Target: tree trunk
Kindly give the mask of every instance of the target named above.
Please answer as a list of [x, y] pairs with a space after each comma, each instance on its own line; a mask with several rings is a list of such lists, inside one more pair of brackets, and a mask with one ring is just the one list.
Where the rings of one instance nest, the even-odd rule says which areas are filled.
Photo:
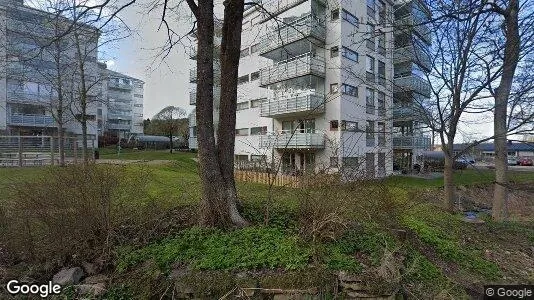
[[58, 139], [59, 139], [58, 143], [59, 155], [59, 162], [60, 166], [65, 166], [65, 154], [64, 131], [65, 131], [64, 128], [63, 123], [62, 121], [58, 123]]
[[454, 159], [449, 153], [445, 152], [444, 171], [444, 207], [449, 211], [454, 211], [455, 195], [454, 172]]
[[171, 132], [169, 136], [170, 140], [170, 152], [172, 155], [173, 151], [173, 136]]
[[495, 177], [494, 194], [492, 212], [492, 217], [496, 220], [503, 220], [503, 210], [507, 196], [507, 172], [508, 168], [507, 161], [507, 110], [508, 102], [515, 72], [519, 60], [520, 50], [520, 38], [518, 20], [519, 0], [511, 0], [504, 16], [505, 38], [505, 46], [503, 66], [503, 71], [500, 83], [496, 90], [495, 99], [494, 125], [495, 163]]
[[[197, 104], [196, 115], [197, 119], [199, 171], [203, 190], [201, 206], [201, 224], [209, 226], [226, 227], [243, 226], [248, 223], [241, 217], [237, 209], [237, 196], [232, 174], [232, 180], [228, 178], [228, 164], [233, 164], [233, 141], [222, 142], [222, 140], [229, 140], [228, 130], [235, 131], [235, 107], [232, 114], [231, 96], [222, 97], [221, 102], [225, 102], [227, 115], [223, 115], [221, 110], [221, 121], [230, 125], [233, 117], [233, 127], [222, 129], [223, 137], [219, 136], [219, 142], [223, 143], [216, 146], [213, 119], [213, 96], [214, 78], [213, 57], [214, 39], [213, 0], [199, 0], [196, 14], [198, 27], [197, 34], [198, 45], [197, 72]], [[239, 8], [238, 3], [243, 1], [235, 1], [225, 2], [225, 28], [232, 36], [223, 36], [223, 42], [228, 39], [230, 43], [234, 41], [233, 37], [235, 28], [228, 28], [226, 16], [233, 14], [227, 10]], [[238, 61], [233, 67], [232, 71], [225, 73], [225, 80], [237, 80]], [[221, 94], [232, 94], [232, 87], [226, 86], [221, 89]], [[238, 17], [239, 26], [237, 31], [241, 34], [240, 26], [242, 18], [242, 7], [241, 13]], [[226, 159], [231, 150], [231, 161], [221, 161], [221, 158]], [[240, 47], [240, 43], [229, 48]]]

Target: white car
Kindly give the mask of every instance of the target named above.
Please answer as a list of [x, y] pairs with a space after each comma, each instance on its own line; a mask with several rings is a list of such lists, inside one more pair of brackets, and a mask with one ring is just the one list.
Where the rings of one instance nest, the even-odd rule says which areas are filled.
[[507, 160], [508, 165], [516, 165], [518, 164], [518, 160], [516, 156], [509, 156], [508, 155]]

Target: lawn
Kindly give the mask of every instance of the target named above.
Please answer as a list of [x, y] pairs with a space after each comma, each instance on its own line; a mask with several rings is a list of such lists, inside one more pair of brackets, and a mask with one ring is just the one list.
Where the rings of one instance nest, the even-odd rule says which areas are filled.
[[[533, 262], [526, 253], [534, 241], [534, 228], [532, 224], [515, 222], [495, 223], [488, 219], [485, 224], [470, 224], [462, 221], [463, 216], [442, 211], [433, 204], [413, 200], [420, 188], [438, 194], [443, 179], [426, 179], [398, 176], [375, 182], [337, 185], [304, 189], [285, 188], [238, 182], [237, 187], [244, 215], [253, 224], [249, 228], [231, 231], [195, 228], [197, 207], [201, 194], [195, 153], [129, 150], [120, 154], [119, 159], [148, 161], [155, 160], [169, 160], [163, 164], [133, 163], [102, 170], [121, 172], [110, 176], [120, 182], [111, 197], [117, 207], [110, 210], [113, 216], [107, 226], [112, 228], [108, 276], [114, 277], [108, 299], [151, 298], [159, 298], [173, 272], [188, 273], [175, 284], [195, 285], [195, 289], [209, 289], [209, 294], [198, 294], [197, 297], [219, 295], [242, 283], [231, 275], [242, 271], [252, 272], [253, 286], [301, 288], [316, 284], [340, 270], [350, 271], [374, 283], [382, 283], [372, 287], [386, 293], [392, 288], [404, 288], [417, 297], [432, 295], [448, 298], [467, 298], [466, 292], [480, 291], [483, 283], [520, 283], [534, 277]], [[61, 168], [54, 167], [0, 169], [0, 215], [5, 211], [1, 204], [16, 194], [11, 188], [23, 182], [53, 183], [58, 189], [44, 192], [51, 205], [66, 192], [60, 187], [69, 176], [58, 179], [54, 177]], [[44, 252], [41, 259], [48, 260], [46, 253], [57, 244], [80, 245], [84, 251], [98, 245], [96, 237], [87, 245], [83, 244], [95, 230], [91, 213], [81, 212], [83, 222], [68, 214], [63, 218], [54, 218], [37, 224], [36, 230], [72, 238], [75, 242], [59, 240], [46, 246], [31, 244]], [[492, 170], [463, 170], [454, 175], [457, 184], [465, 186], [492, 183]], [[74, 254], [68, 246], [47, 254], [54, 257], [72, 257], [66, 263], [79, 264], [81, 260], [92, 260], [91, 251]], [[45, 261], [43, 267], [22, 265], [15, 268], [30, 269], [48, 279], [51, 262]], [[534, 173], [516, 172], [510, 176], [515, 182], [534, 182]], [[95, 209], [92, 205], [84, 206], [85, 201], [100, 202], [97, 188], [92, 199], [73, 199], [88, 211]], [[117, 153], [103, 152], [100, 158], [117, 160]], [[58, 213], [78, 209], [62, 202]], [[400, 279], [385, 270], [401, 268], [403, 273]], [[75, 226], [60, 223], [88, 225], [89, 234]], [[407, 237], [401, 238], [392, 229], [411, 232]], [[42, 186], [36, 183], [36, 193], [43, 193]], [[80, 184], [80, 188], [93, 190], [91, 186]], [[18, 274], [10, 268], [7, 274]], [[103, 180], [96, 176], [88, 180]], [[48, 224], [53, 231], [41, 224]]]

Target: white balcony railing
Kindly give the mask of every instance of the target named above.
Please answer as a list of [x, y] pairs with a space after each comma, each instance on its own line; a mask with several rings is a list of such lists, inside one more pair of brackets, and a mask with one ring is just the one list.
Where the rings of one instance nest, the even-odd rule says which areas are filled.
[[127, 124], [121, 124], [107, 123], [106, 126], [108, 129], [117, 130], [129, 130], [131, 129], [131, 125]]
[[427, 70], [431, 70], [431, 62], [430, 57], [427, 52], [426, 54], [420, 46], [406, 46], [408, 47], [398, 48], [394, 50], [393, 63], [395, 64], [404, 62], [408, 61], [412, 61], [418, 64]]
[[[263, 21], [270, 19], [279, 14], [289, 9], [307, 1], [308, 0], [267, 0], [262, 2], [264, 16], [262, 20]], [[323, 0], [318, 0], [322, 3], [326, 2]], [[260, 1], [256, 0], [255, 3]]]
[[189, 149], [198, 149], [198, 144], [197, 137], [189, 137], [188, 141], [189, 147]]
[[412, 30], [416, 31], [421, 38], [427, 43], [431, 43], [432, 38], [431, 37], [431, 33], [430, 29], [428, 25], [428, 20], [416, 13], [411, 13], [395, 20], [395, 25], [397, 29], [402, 30]]
[[130, 114], [131, 115], [122, 114], [118, 114], [108, 113], [107, 115], [107, 119], [124, 120], [132, 120], [132, 115]]
[[130, 84], [127, 84], [113, 81], [109, 81], [108, 83], [108, 87], [120, 89], [126, 90], [130, 90], [134, 87]]
[[41, 95], [32, 93], [25, 91], [7, 91], [7, 98], [8, 102], [23, 102], [28, 103], [41, 104], [46, 105], [44, 104], [50, 103], [51, 97], [51, 95]]
[[[196, 88], [194, 88], [189, 91], [189, 104], [192, 105], [196, 105], [196, 99], [197, 93]], [[214, 87], [213, 95], [214, 99], [214, 105], [218, 105], [216, 104], [220, 102], [220, 88], [218, 87]]]
[[286, 132], [281, 134], [273, 135], [266, 135], [260, 136], [260, 148], [277, 148], [300, 149], [321, 149], [325, 147], [325, 141], [324, 134], [320, 133], [300, 133]]
[[25, 114], [12, 114], [8, 116], [7, 123], [10, 125], [24, 126], [41, 127], [53, 127], [57, 126], [55, 121], [52, 116], [43, 115]]
[[261, 38], [260, 49], [260, 54], [265, 54], [276, 49], [290, 44], [305, 38], [313, 37], [320, 41], [324, 41], [326, 37], [326, 28], [323, 21], [311, 14], [308, 15], [289, 23], [283, 27], [275, 27]]
[[393, 148], [398, 149], [425, 149], [429, 150], [431, 147], [431, 138], [420, 135], [405, 135], [397, 136], [393, 135]]
[[409, 91], [413, 91], [426, 97], [430, 97], [431, 93], [431, 87], [429, 82], [423, 79], [416, 75], [409, 75], [405, 76], [401, 76], [394, 78], [395, 90], [402, 92]]
[[269, 101], [263, 102], [261, 105], [260, 115], [263, 117], [270, 117], [285, 116], [293, 114], [316, 114], [324, 112], [325, 106], [325, 95], [312, 92], [305, 93], [298, 93], [294, 95], [286, 95], [269, 99]]
[[260, 70], [260, 85], [264, 86], [289, 79], [311, 74], [323, 77], [325, 77], [326, 67], [324, 58], [316, 56], [310, 53], [307, 53], [278, 63], [272, 66], [264, 68]]

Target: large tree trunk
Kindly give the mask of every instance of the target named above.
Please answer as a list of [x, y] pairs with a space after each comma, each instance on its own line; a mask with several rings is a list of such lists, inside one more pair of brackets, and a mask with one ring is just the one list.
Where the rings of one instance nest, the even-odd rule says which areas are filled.
[[501, 220], [503, 217], [503, 210], [507, 196], [507, 128], [507, 106], [515, 72], [519, 60], [520, 50], [520, 38], [518, 20], [519, 0], [511, 0], [504, 16], [505, 40], [505, 48], [503, 66], [503, 71], [500, 83], [496, 90], [495, 99], [494, 125], [495, 163], [495, 182], [492, 215], [495, 220]]
[[65, 130], [64, 129], [64, 125], [62, 121], [58, 123], [58, 140], [59, 158], [59, 162], [60, 166], [65, 166], [65, 150], [64, 135]]
[[445, 156], [444, 167], [444, 206], [446, 210], [452, 211], [454, 210], [455, 196], [454, 171], [454, 159], [450, 153], [447, 153], [450, 151], [444, 151]]
[[[237, 197], [234, 182], [223, 178], [223, 165], [229, 162], [221, 162], [219, 157], [228, 157], [226, 151], [232, 151], [232, 166], [233, 164], [233, 149], [224, 149], [223, 147], [233, 146], [233, 142], [217, 146], [215, 140], [213, 118], [213, 88], [214, 84], [213, 53], [214, 24], [213, 17], [213, 0], [199, 0], [196, 14], [198, 27], [197, 32], [198, 45], [197, 68], [197, 104], [196, 115], [197, 119], [199, 171], [203, 190], [201, 206], [201, 223], [208, 226], [229, 227], [246, 225], [246, 221], [242, 218], [237, 210]], [[221, 115], [221, 121], [229, 117], [234, 119], [233, 123], [235, 124], [235, 110], [225, 115]], [[228, 6], [233, 7], [232, 3], [225, 3], [227, 6], [225, 10], [225, 22], [228, 14]], [[233, 74], [225, 74], [225, 80], [232, 80]], [[228, 103], [229, 97], [222, 97], [221, 102]], [[227, 32], [231, 32], [236, 28], [227, 28]], [[243, 13], [237, 21], [241, 23]], [[220, 156], [218, 148], [225, 154]], [[226, 135], [228, 128], [221, 132]], [[230, 130], [235, 131], [235, 125]], [[233, 67], [237, 69], [238, 63]], [[219, 142], [224, 138], [219, 137]], [[235, 46], [240, 48], [240, 44]], [[237, 72], [235, 76], [237, 81]]]

